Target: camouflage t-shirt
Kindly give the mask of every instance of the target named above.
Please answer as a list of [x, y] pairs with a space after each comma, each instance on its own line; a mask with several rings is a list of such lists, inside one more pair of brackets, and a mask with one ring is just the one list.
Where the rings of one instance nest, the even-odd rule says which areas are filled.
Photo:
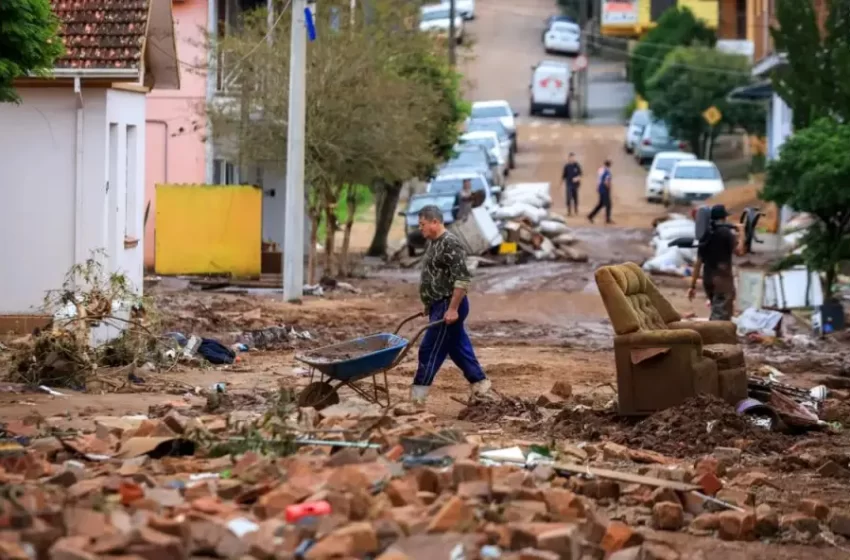
[[466, 263], [466, 252], [460, 241], [452, 233], [446, 232], [440, 237], [427, 243], [422, 263], [420, 290], [420, 297], [426, 308], [435, 302], [450, 298], [455, 288], [467, 289], [471, 279]]

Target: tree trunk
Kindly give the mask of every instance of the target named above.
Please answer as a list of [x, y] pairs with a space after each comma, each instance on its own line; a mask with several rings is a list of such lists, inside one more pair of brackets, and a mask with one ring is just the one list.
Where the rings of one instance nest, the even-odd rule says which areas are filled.
[[349, 185], [346, 198], [347, 210], [348, 214], [344, 230], [344, 236], [340, 254], [340, 274], [345, 277], [350, 276], [349, 253], [351, 234], [355, 217], [357, 198], [356, 186]]
[[826, 268], [828, 269], [825, 272], [824, 300], [829, 302], [832, 298], [833, 294], [833, 290], [836, 279], [837, 273], [837, 267], [838, 266], [834, 265]]
[[329, 201], [324, 205], [326, 225], [325, 248], [325, 253], [324, 276], [333, 277], [336, 273], [334, 266], [334, 247], [335, 235], [337, 228], [335, 208], [335, 204]]
[[308, 254], [308, 284], [313, 285], [317, 284], [317, 257], [318, 231], [321, 215], [321, 210], [310, 208], [310, 215], [311, 226], [310, 237], [310, 244]]
[[388, 246], [388, 237], [396, 211], [403, 183], [397, 182], [392, 184], [382, 183], [376, 187], [375, 219], [375, 231], [373, 239], [367, 252], [367, 256], [380, 257], [386, 257]]

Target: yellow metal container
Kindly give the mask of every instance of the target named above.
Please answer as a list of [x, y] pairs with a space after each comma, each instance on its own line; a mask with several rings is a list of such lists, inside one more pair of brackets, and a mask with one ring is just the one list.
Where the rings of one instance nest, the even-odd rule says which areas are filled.
[[499, 254], [502, 255], [513, 254], [517, 253], [518, 248], [517, 243], [511, 242], [502, 242], [499, 248]]

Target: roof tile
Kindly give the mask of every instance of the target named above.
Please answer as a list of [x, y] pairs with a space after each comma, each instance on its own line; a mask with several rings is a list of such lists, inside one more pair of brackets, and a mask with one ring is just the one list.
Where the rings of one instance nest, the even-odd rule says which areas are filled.
[[67, 53], [56, 63], [56, 67], [63, 68], [96, 69], [140, 68], [141, 59], [146, 30], [149, 7], [149, 0], [51, 0], [52, 6], [61, 23], [60, 31]]

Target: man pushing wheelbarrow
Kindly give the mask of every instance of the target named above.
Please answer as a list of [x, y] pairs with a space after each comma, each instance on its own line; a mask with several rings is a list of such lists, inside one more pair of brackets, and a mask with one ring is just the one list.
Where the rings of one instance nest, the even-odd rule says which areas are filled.
[[466, 252], [460, 241], [445, 228], [442, 211], [438, 206], [430, 205], [421, 209], [418, 214], [420, 229], [427, 242], [422, 264], [420, 296], [430, 323], [437, 323], [427, 329], [419, 349], [418, 366], [411, 390], [411, 398], [416, 406], [424, 406], [428, 393], [438, 371], [448, 356], [455, 363], [471, 386], [473, 397], [482, 397], [490, 391], [491, 385], [476, 357], [469, 337], [463, 325], [469, 313], [469, 302], [466, 294], [470, 281], [470, 275], [466, 263]]

